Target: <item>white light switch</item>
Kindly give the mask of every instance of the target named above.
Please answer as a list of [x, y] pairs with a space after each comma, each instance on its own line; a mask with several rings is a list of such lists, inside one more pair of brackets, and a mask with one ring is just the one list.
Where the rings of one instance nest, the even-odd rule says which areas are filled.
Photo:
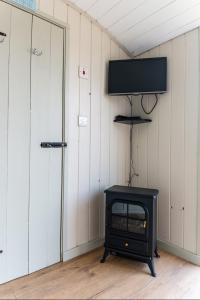
[[87, 81], [89, 77], [88, 74], [88, 67], [86, 66], [80, 66], [79, 69], [79, 77], [83, 79], [87, 79]]
[[87, 127], [88, 123], [88, 118], [85, 116], [79, 116], [79, 127]]

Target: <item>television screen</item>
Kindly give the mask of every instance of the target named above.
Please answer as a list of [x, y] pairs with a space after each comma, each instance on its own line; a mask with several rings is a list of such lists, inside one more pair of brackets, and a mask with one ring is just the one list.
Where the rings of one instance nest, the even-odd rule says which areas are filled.
[[136, 94], [148, 94], [163, 93], [167, 91], [167, 57], [160, 57], [158, 58], [132, 59], [124, 60], [120, 60], [110, 61], [109, 64], [108, 92], [108, 94], [115, 95], [119, 95], [123, 94], [127, 95]]

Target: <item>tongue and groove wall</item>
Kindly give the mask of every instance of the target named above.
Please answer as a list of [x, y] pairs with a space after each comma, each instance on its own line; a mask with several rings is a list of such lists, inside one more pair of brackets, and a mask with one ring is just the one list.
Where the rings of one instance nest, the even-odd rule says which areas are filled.
[[[69, 71], [66, 84], [66, 138], [68, 145], [65, 167], [64, 247], [64, 258], [67, 259], [91, 249], [100, 244], [104, 234], [104, 199], [103, 192], [105, 188], [113, 184], [127, 184], [129, 164], [129, 128], [123, 125], [113, 124], [113, 117], [118, 114], [129, 113], [129, 106], [125, 99], [106, 96], [107, 70], [107, 63], [109, 59], [128, 58], [127, 54], [106, 32], [89, 18], [73, 7], [64, 3], [60, 0], [38, 0], [38, 10], [50, 17], [63, 22], [69, 25], [69, 46], [67, 60], [67, 67]], [[153, 124], [135, 126], [133, 142], [134, 167], [139, 176], [135, 178], [134, 184], [139, 186], [156, 187], [160, 189], [158, 221], [159, 238], [166, 248], [192, 260], [200, 261], [190, 255], [200, 253], [200, 211], [198, 192], [199, 188], [198, 180], [199, 176], [199, 136], [199, 28], [162, 45], [144, 54], [143, 57], [160, 56], [167, 56], [169, 63], [168, 93], [160, 97], [159, 104], [152, 116]], [[78, 69], [80, 65], [87, 65], [89, 72], [89, 80], [79, 79]], [[89, 121], [87, 128], [78, 127], [78, 115], [86, 115]], [[143, 116], [138, 99], [135, 99], [135, 113]], [[154, 99], [149, 96], [146, 104], [150, 107]]]
[[[150, 117], [154, 120], [151, 124], [138, 126], [134, 127], [133, 150], [135, 171], [140, 177], [135, 177], [134, 184], [140, 186], [152, 187], [160, 189], [160, 194], [158, 204], [158, 234], [161, 244], [164, 248], [195, 262], [200, 263], [200, 257], [195, 255], [200, 253], [200, 248], [197, 246], [200, 239], [200, 231], [198, 230], [200, 214], [198, 212], [200, 204], [198, 192], [199, 186], [199, 133], [199, 85], [200, 81], [199, 74], [200, 70], [199, 57], [200, 50], [199, 35], [199, 28], [180, 36], [145, 53], [141, 57], [167, 56], [168, 60], [168, 93], [159, 96], [159, 103], [155, 110]], [[135, 103], [135, 114], [145, 115], [141, 109], [139, 96]], [[144, 101], [150, 110], [155, 100], [153, 96], [147, 97]]]
[[[69, 68], [69, 73], [67, 77], [66, 92], [67, 96], [66, 111], [66, 138], [68, 145], [65, 166], [65, 193], [64, 216], [64, 258], [67, 259], [91, 249], [101, 244], [101, 240], [104, 235], [104, 189], [113, 184], [127, 184], [128, 179], [129, 161], [129, 129], [126, 125], [113, 124], [114, 115], [129, 113], [129, 105], [126, 98], [110, 97], [106, 96], [107, 84], [107, 64], [110, 59], [124, 59], [128, 58], [127, 54], [120, 47], [106, 32], [89, 18], [76, 9], [67, 5], [59, 0], [40, 0], [38, 3], [38, 10], [48, 15], [69, 25], [69, 56], [67, 56], [67, 68]], [[78, 70], [80, 65], [88, 67], [89, 73], [89, 80], [79, 79]], [[88, 127], [82, 127], [78, 126], [78, 115], [88, 116]]]

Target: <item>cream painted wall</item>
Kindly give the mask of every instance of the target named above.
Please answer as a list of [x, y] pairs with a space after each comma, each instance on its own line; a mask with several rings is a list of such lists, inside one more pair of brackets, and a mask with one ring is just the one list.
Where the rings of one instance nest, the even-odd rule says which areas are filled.
[[[195, 254], [197, 253], [197, 208], [199, 204], [198, 195], [198, 145], [199, 135], [198, 131], [199, 115], [199, 55], [200, 50], [199, 43], [199, 29], [196, 29], [164, 44], [142, 55], [142, 57], [167, 56], [168, 60], [168, 93], [160, 96], [159, 103], [151, 117], [153, 121], [151, 124], [134, 127], [134, 143], [133, 147], [134, 161], [136, 172], [139, 173], [139, 177], [135, 179], [134, 184], [138, 186], [155, 187], [160, 190], [158, 216], [158, 234], [160, 240], [179, 247]], [[139, 97], [135, 102], [135, 114], [145, 115], [141, 110]], [[151, 108], [155, 97], [146, 97], [146, 103], [147, 107]]]
[[[127, 126], [112, 123], [115, 114], [129, 114], [129, 105], [126, 99], [120, 99], [116, 97], [108, 97], [106, 93], [107, 71], [107, 63], [109, 59], [127, 58], [127, 54], [97, 24], [74, 8], [65, 4], [60, 0], [38, 0], [38, 10], [45, 14], [69, 25], [69, 38], [67, 58], [67, 67], [68, 73], [66, 85], [66, 139], [69, 145], [66, 151], [65, 172], [64, 242], [65, 259], [72, 257], [93, 248], [104, 235], [104, 189], [113, 184], [127, 184], [129, 165], [129, 131]], [[135, 171], [140, 175], [134, 179], [134, 185], [158, 188], [160, 192], [158, 215], [158, 232], [160, 240], [179, 247], [191, 253], [200, 254], [200, 223], [197, 217], [197, 209], [200, 217], [198, 195], [199, 161], [198, 157], [199, 149], [198, 145], [199, 111], [199, 28], [162, 45], [142, 55], [143, 57], [160, 56], [168, 56], [168, 93], [160, 97], [159, 105], [152, 115], [153, 124], [134, 126], [133, 146]], [[78, 69], [80, 65], [87, 66], [89, 71], [89, 80], [79, 79]], [[89, 123], [87, 127], [78, 127], [78, 115], [88, 116]], [[135, 114], [144, 116], [137, 97], [134, 103]], [[147, 96], [146, 105], [150, 107], [155, 98]]]
[[[127, 54], [96, 24], [77, 10], [65, 4], [59, 0], [39, 0], [38, 7], [41, 12], [62, 21], [69, 25], [69, 56], [67, 56], [67, 69], [69, 69], [66, 86], [67, 101], [66, 106], [66, 139], [69, 145], [66, 151], [65, 174], [64, 235], [64, 257], [67, 258], [80, 254], [77, 247], [84, 247], [84, 251], [90, 250], [87, 245], [93, 245], [104, 236], [104, 189], [113, 184], [127, 184], [128, 179], [129, 159], [129, 128], [125, 125], [119, 125], [113, 123], [114, 116], [118, 114], [129, 113], [129, 105], [127, 99], [106, 96], [107, 74], [107, 63], [109, 59], [127, 58]], [[87, 66], [89, 71], [89, 80], [80, 79], [78, 75], [78, 70], [80, 65]], [[78, 126], [78, 115], [88, 116], [88, 127], [82, 127]]]
[[[41, 11], [69, 24], [70, 29], [69, 42], [69, 80], [69, 101], [66, 112], [68, 116], [67, 128], [68, 136], [68, 159], [66, 163], [67, 175], [65, 179], [65, 202], [64, 251], [69, 252], [72, 257], [81, 252], [73, 252], [79, 245], [83, 245], [102, 238], [104, 234], [104, 203], [103, 190], [110, 185], [117, 183], [127, 184], [129, 159], [128, 149], [129, 141], [128, 127], [124, 126], [113, 124], [113, 117], [117, 114], [130, 112], [125, 99], [109, 98], [106, 94], [106, 84], [107, 62], [110, 58], [127, 58], [127, 56], [113, 40], [94, 23], [75, 9], [66, 5], [61, 0], [39, 0], [39, 7]], [[158, 188], [160, 192], [158, 212], [158, 235], [160, 240], [181, 248], [191, 253], [200, 253], [200, 246], [197, 248], [197, 232], [198, 226], [197, 221], [198, 193], [198, 160], [199, 84], [199, 28], [164, 44], [142, 55], [141, 57], [168, 56], [168, 93], [160, 97], [159, 104], [152, 116], [153, 124], [134, 126], [133, 146], [135, 171], [140, 175], [134, 179], [134, 185]], [[87, 65], [90, 71], [88, 82], [78, 78], [78, 68], [80, 64]], [[78, 128], [77, 119], [79, 114], [89, 116], [89, 126], [85, 128]], [[135, 114], [145, 116], [141, 110], [139, 97], [135, 101]], [[147, 96], [146, 104], [149, 108], [155, 99]]]

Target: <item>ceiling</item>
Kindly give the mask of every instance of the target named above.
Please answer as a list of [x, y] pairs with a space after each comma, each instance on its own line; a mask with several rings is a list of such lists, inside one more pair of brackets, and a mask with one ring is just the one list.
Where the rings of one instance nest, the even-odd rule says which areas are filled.
[[106, 29], [122, 44], [127, 48], [130, 53], [137, 55], [146, 51], [181, 34], [199, 26], [200, 24], [200, 0], [72, 0], [70, 1], [96, 20]]

